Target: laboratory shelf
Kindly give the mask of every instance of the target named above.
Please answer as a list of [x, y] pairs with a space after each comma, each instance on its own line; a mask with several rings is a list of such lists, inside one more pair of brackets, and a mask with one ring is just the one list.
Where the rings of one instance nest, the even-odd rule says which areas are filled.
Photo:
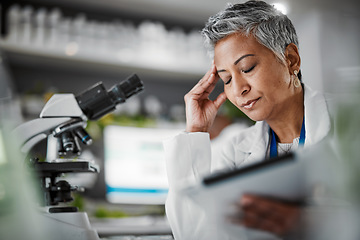
[[129, 56], [122, 57], [118, 55], [90, 54], [87, 52], [70, 55], [66, 55], [66, 48], [62, 52], [58, 49], [51, 49], [44, 47], [28, 46], [0, 41], [0, 48], [12, 62], [33, 66], [49, 67], [54, 66], [66, 68], [75, 68], [81, 70], [93, 71], [128, 72], [138, 72], [156, 76], [166, 77], [170, 81], [173, 79], [181, 79], [185, 81], [196, 81], [207, 71], [207, 67], [203, 64], [199, 67], [181, 64], [162, 63], [145, 59], [137, 59], [136, 54], [132, 58], [128, 52]]

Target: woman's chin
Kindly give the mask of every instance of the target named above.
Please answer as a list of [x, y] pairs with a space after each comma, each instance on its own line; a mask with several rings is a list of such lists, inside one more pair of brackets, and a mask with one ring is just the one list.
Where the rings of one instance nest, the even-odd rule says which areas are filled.
[[249, 113], [251, 114], [246, 114], [251, 120], [256, 122], [257, 121], [263, 121], [265, 120], [264, 116], [260, 115], [261, 114]]

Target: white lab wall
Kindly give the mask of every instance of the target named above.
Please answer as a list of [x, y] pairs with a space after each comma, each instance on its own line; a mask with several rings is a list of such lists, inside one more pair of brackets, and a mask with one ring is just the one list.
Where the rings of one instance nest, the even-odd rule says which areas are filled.
[[[351, 90], [351, 86], [354, 86], [354, 80], [359, 83], [360, 53], [360, 21], [359, 4], [354, 1], [348, 1], [340, 3], [331, 2], [323, 3], [319, 2], [315, 3], [306, 1], [301, 1], [301, 3], [294, 3], [291, 7], [289, 17], [293, 22], [296, 28], [298, 34], [300, 45], [300, 53], [302, 61], [302, 67], [303, 81], [312, 88], [324, 92], [331, 92], [336, 93], [341, 88], [346, 91]], [[348, 81], [352, 81], [351, 85]]]
[[301, 69], [303, 77], [303, 82], [312, 88], [312, 89], [322, 91], [323, 89], [323, 78], [321, 69], [322, 64], [321, 49], [321, 38], [320, 34], [321, 20], [319, 12], [315, 10], [311, 10], [309, 11], [305, 11], [301, 13], [299, 18], [295, 18], [293, 22], [297, 31], [298, 36], [299, 40], [299, 48], [301, 59]]
[[[326, 11], [323, 16], [322, 27], [322, 55], [323, 63], [322, 67], [324, 79], [324, 83], [326, 83], [325, 90], [330, 92], [349, 91], [354, 87], [354, 80], [357, 81], [357, 85], [359, 84], [360, 76], [358, 75], [360, 66], [360, 49], [359, 45], [360, 41], [360, 14], [345, 10], [340, 12], [334, 10]], [[348, 81], [353, 81], [352, 84]]]

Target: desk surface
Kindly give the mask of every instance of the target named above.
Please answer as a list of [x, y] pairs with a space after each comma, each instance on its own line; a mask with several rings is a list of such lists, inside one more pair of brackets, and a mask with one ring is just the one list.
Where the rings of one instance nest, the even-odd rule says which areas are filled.
[[125, 240], [129, 239], [138, 239], [136, 240], [145, 239], [173, 239], [171, 236], [172, 232], [169, 224], [166, 217], [156, 216], [142, 216], [138, 217], [134, 217], [114, 219], [107, 218], [105, 219], [90, 219], [91, 226], [98, 232], [99, 236], [103, 239], [121, 239]]
[[171, 240], [175, 239], [171, 236], [173, 235], [149, 235], [147, 236], [116, 236], [105, 238], [101, 238], [101, 240]]

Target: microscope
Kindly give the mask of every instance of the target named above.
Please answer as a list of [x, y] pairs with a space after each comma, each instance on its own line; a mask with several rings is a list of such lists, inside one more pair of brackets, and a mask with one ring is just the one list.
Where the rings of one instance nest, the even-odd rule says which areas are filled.
[[[70, 192], [81, 190], [80, 187], [70, 185], [67, 181], [63, 180], [58, 181], [58, 178], [65, 173], [73, 173], [90, 172], [95, 173], [99, 172], [99, 166], [88, 161], [76, 160], [72, 157], [78, 157], [81, 153], [81, 149], [80, 144], [91, 145], [92, 139], [85, 129], [88, 120], [96, 120], [113, 111], [118, 104], [124, 103], [126, 99], [143, 90], [143, 84], [137, 75], [134, 74], [120, 83], [115, 85], [108, 91], [105, 88], [101, 82], [100, 82], [77, 96], [70, 94], [56, 94], [51, 97], [42, 110], [39, 118], [27, 122], [14, 129], [14, 133], [21, 145], [21, 152], [26, 155], [26, 161], [36, 173], [40, 180], [41, 191], [43, 195], [42, 202], [42, 214], [46, 227], [56, 239], [87, 240], [99, 240], [96, 230], [91, 228], [86, 212], [78, 212], [77, 207], [65, 206], [57, 206], [73, 200]], [[39, 142], [47, 139], [46, 161], [41, 161], [31, 157], [29, 153]]]

